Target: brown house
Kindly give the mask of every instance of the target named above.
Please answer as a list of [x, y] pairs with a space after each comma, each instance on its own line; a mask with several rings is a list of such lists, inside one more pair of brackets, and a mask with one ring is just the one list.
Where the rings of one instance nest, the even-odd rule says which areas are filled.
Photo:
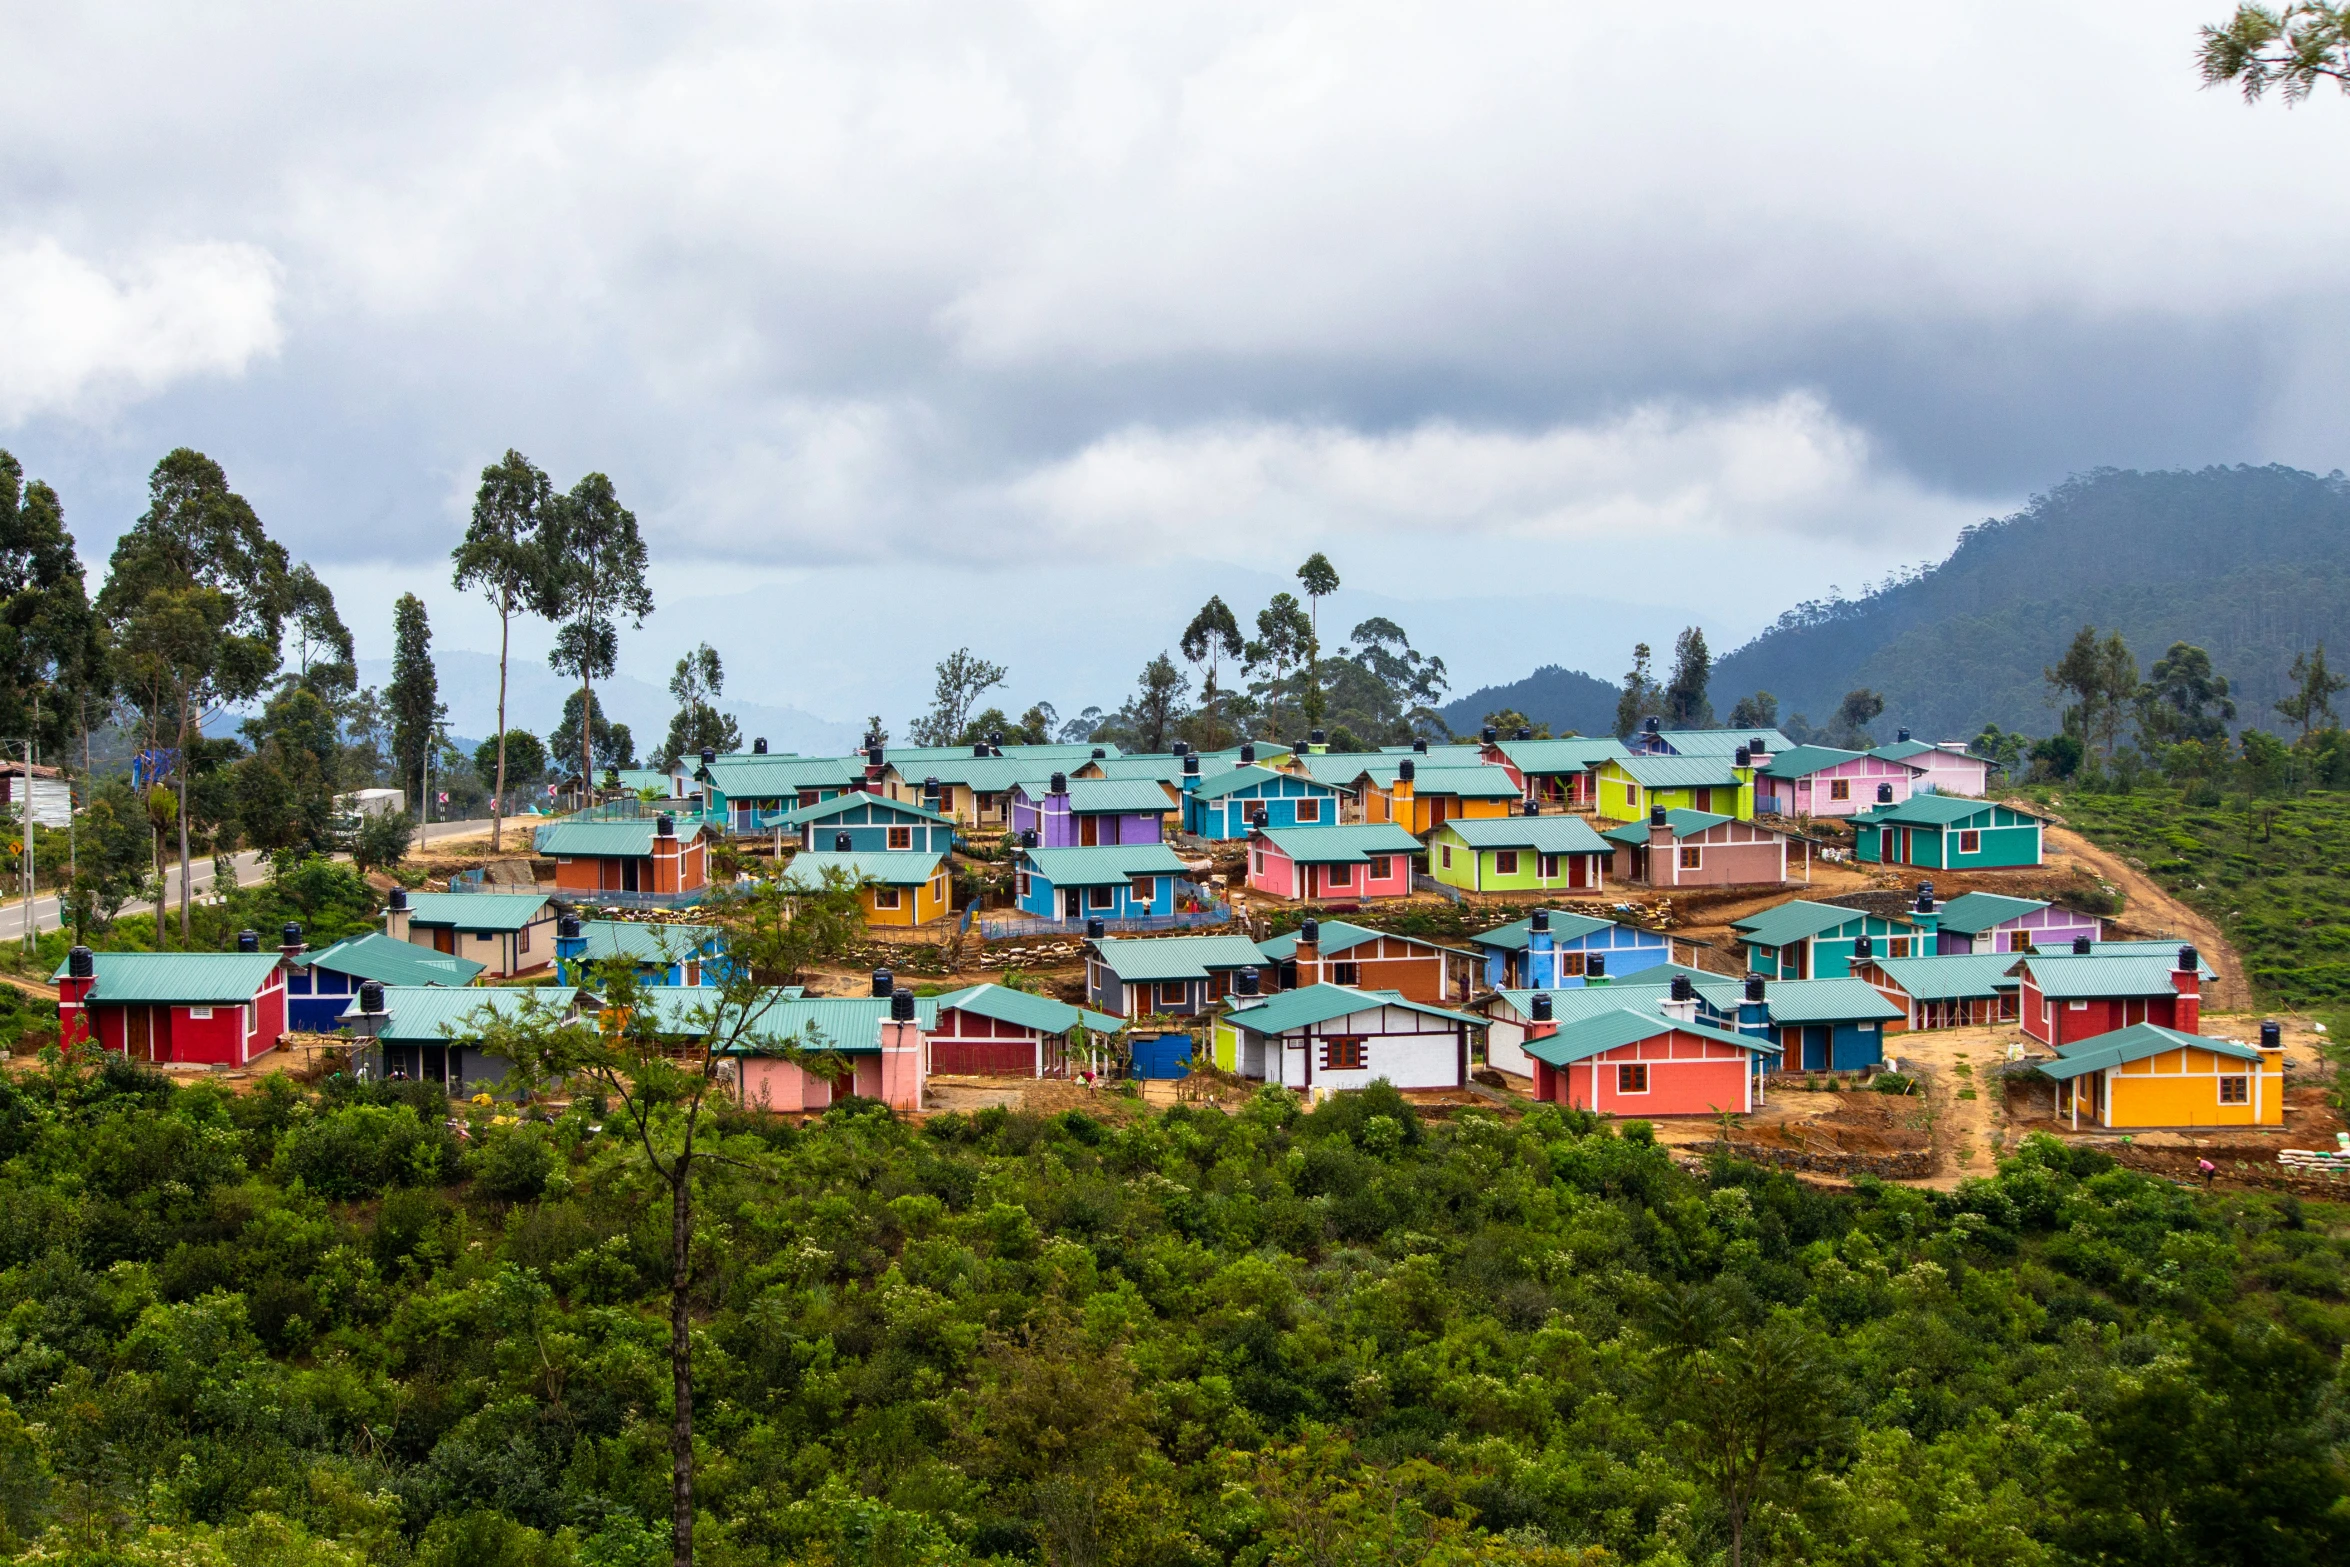
[[1748, 820], [1697, 810], [1654, 807], [1645, 822], [1634, 822], [1601, 834], [1614, 848], [1613, 879], [1623, 883], [1660, 887], [1782, 884], [1810, 878], [1809, 843]]
[[1400, 993], [1406, 1000], [1435, 1006], [1467, 1000], [1478, 960], [1471, 954], [1419, 938], [1365, 928], [1341, 921], [1307, 919], [1297, 931], [1259, 944], [1259, 950], [1277, 973], [1279, 990], [1286, 992], [1321, 984]]

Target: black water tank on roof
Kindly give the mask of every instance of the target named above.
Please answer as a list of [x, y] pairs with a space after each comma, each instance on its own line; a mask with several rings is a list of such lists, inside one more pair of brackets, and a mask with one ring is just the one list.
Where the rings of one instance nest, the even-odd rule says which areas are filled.
[[249, 929], [238, 932], [236, 939], [236, 951], [240, 953], [257, 953], [259, 938], [257, 932]]

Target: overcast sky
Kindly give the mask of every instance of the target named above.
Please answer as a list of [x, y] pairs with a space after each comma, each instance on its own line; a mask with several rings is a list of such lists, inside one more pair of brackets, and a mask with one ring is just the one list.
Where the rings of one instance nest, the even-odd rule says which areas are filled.
[[367, 655], [387, 652], [392, 597], [423, 592], [445, 647], [495, 650], [495, 621], [448, 589], [446, 565], [481, 466], [514, 445], [565, 482], [608, 471], [649, 534], [661, 607], [626, 656], [644, 679], [706, 636], [747, 698], [841, 719], [912, 714], [939, 653], [962, 641], [1013, 666], [1012, 700], [1111, 704], [1215, 587], [1247, 616], [1310, 550], [1328, 550], [1347, 583], [1325, 620], [1391, 612], [1471, 686], [1554, 661], [1619, 674], [1631, 639], [1703, 623], [1721, 650], [1798, 600], [1945, 552], [1957, 529], [2084, 468], [2280, 460], [2325, 471], [2343, 457], [2350, 106], [2330, 92], [2295, 110], [2196, 87], [2195, 32], [2226, 0], [1901, 6], [1215, 5], [399, 6], [6, 7], [0, 24], [0, 441], [61, 490], [86, 557], [102, 562], [163, 450], [189, 443], [219, 459], [274, 532], [332, 581]]

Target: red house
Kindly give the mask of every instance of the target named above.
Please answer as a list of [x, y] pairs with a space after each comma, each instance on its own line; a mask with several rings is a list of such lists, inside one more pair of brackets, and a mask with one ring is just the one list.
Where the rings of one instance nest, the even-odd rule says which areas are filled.
[[560, 893], [615, 893], [678, 898], [703, 888], [707, 882], [707, 853], [701, 828], [681, 837], [674, 816], [664, 812], [653, 820], [561, 821], [538, 828], [535, 838], [536, 853], [555, 861], [555, 885]]
[[1535, 1064], [1535, 1098], [1548, 1102], [1629, 1117], [1697, 1116], [1754, 1110], [1761, 1102], [1761, 1075], [1780, 1049], [1767, 1038], [1733, 1033], [1694, 1021], [1695, 994], [1679, 995], [1690, 983], [1683, 977], [1672, 986], [1673, 1000], [1634, 1003], [1560, 1026], [1551, 1020], [1550, 995], [1537, 992], [1523, 1049]]
[[157, 1063], [241, 1066], [276, 1046], [286, 1029], [287, 995], [280, 953], [243, 950], [232, 953], [97, 953], [76, 945], [54, 978], [59, 988], [61, 1039], [66, 1045], [94, 1041], [106, 1050], [126, 1052], [132, 1059]]
[[1391, 822], [1365, 825], [1258, 828], [1251, 833], [1248, 847], [1250, 888], [1275, 897], [1297, 900], [1340, 899], [1358, 901], [1409, 895], [1420, 842], [1401, 826]]
[[2189, 1035], [2199, 1033], [2201, 966], [2195, 947], [2177, 947], [2175, 964], [2157, 955], [2081, 953], [2082, 941], [2073, 953], [2033, 953], [2010, 970], [2020, 979], [2020, 1022], [2026, 1034], [2054, 1048], [2145, 1022]]
[[[928, 1037], [930, 1074], [971, 1075], [1066, 1076], [1070, 1069], [1071, 1035], [1082, 1027], [1085, 1039], [1116, 1032], [1121, 1021], [1046, 997], [986, 984], [934, 997], [938, 1021]], [[1093, 1054], [1080, 1042], [1081, 1064]]]

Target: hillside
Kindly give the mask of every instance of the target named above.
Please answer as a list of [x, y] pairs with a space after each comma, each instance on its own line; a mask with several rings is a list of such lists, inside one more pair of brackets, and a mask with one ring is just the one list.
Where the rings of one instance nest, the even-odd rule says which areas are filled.
[[1613, 727], [1619, 687], [1584, 673], [1549, 664], [1518, 681], [1505, 685], [1482, 688], [1442, 708], [1443, 716], [1457, 734], [1470, 732], [1491, 712], [1513, 709], [1535, 722], [1547, 723], [1557, 732], [1573, 731], [1588, 735], [1607, 734]]

